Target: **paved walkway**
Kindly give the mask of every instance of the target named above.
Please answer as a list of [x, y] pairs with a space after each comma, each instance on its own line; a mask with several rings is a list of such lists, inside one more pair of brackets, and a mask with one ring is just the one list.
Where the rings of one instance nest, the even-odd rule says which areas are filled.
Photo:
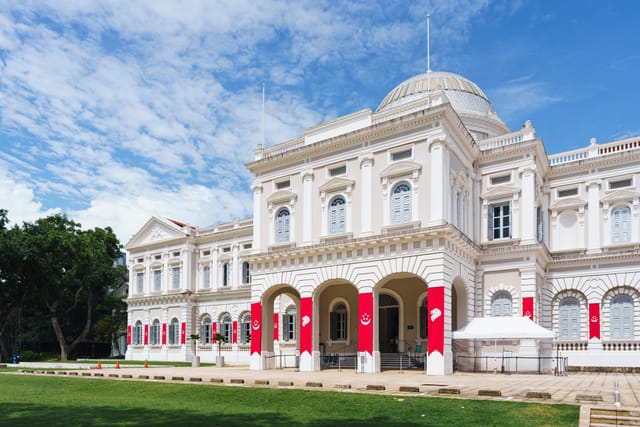
[[[317, 372], [300, 372], [288, 369], [261, 371], [253, 371], [243, 367], [158, 367], [146, 368], [123, 365], [123, 369], [115, 369], [110, 365], [100, 370], [94, 369], [84, 369], [79, 376], [93, 376], [97, 374], [107, 378], [146, 379], [158, 381], [176, 381], [194, 383], [218, 383], [235, 386], [291, 387], [350, 392], [368, 392], [373, 393], [460, 397], [465, 398], [587, 404], [591, 406], [613, 408], [616, 401], [616, 383], [619, 393], [619, 401], [622, 408], [640, 408], [640, 374], [612, 373], [572, 373], [566, 376], [513, 374], [509, 375], [485, 373], [457, 373], [446, 376], [427, 376], [421, 371], [387, 371], [377, 374], [359, 374], [351, 370], [325, 370]], [[42, 364], [30, 368], [25, 362], [19, 366], [25, 370], [44, 373]]]

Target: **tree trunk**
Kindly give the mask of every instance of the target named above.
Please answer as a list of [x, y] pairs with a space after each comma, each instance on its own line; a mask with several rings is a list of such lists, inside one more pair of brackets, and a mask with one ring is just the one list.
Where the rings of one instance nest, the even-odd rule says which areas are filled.
[[87, 303], [87, 311], [85, 325], [80, 335], [70, 344], [67, 343], [57, 317], [55, 314], [55, 309], [58, 304], [56, 303], [51, 305], [50, 309], [52, 313], [51, 322], [60, 347], [60, 353], [61, 361], [67, 361], [69, 355], [79, 344], [85, 340], [90, 330], [92, 318], [92, 306], [90, 300]]

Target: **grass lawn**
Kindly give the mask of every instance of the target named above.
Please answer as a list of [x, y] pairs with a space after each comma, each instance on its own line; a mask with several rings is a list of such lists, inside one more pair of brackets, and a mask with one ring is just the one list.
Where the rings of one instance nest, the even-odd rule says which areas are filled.
[[406, 426], [420, 425], [441, 426], [563, 426], [578, 425], [579, 407], [575, 405], [552, 405], [511, 402], [359, 394], [346, 392], [290, 390], [186, 384], [169, 384], [144, 382], [2, 374], [0, 378], [0, 425], [27, 426], [84, 425], [153, 426], [164, 425], [269, 426], [311, 425]]

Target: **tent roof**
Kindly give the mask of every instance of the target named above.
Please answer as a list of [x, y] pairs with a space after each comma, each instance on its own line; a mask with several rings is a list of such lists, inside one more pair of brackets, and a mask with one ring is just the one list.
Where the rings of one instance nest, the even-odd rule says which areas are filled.
[[527, 317], [485, 317], [481, 318], [474, 318], [471, 322], [461, 329], [453, 332], [453, 339], [550, 339], [554, 338], [554, 332], [544, 328], [534, 322]]

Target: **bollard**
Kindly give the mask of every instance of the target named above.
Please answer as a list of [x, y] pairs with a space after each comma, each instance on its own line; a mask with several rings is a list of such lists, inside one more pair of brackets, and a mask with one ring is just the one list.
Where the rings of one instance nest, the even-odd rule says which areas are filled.
[[97, 365], [97, 369], [100, 369], [98, 370], [102, 369], [101, 361], [99, 359], [98, 361]]
[[148, 364], [147, 360], [144, 360], [144, 368], [148, 368]]
[[120, 369], [120, 365], [118, 360], [116, 360], [115, 369]]

